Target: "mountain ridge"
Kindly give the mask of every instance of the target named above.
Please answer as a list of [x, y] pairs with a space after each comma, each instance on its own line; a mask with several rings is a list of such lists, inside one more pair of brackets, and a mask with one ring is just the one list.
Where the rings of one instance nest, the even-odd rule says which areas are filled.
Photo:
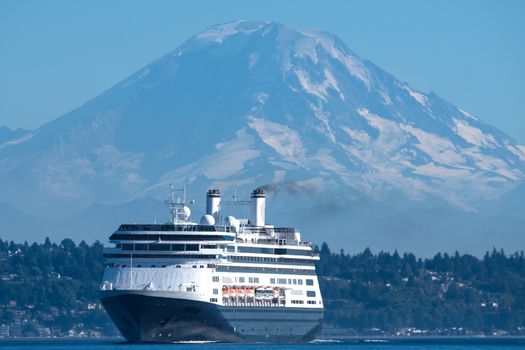
[[[196, 195], [213, 186], [229, 192], [236, 186], [243, 193], [263, 184], [296, 183], [305, 205], [313, 206], [324, 197], [359, 198], [371, 197], [377, 203], [399, 206], [431, 208], [437, 204], [469, 212], [480, 212], [486, 203], [496, 202], [523, 182], [525, 171], [525, 147], [504, 133], [431, 93], [419, 92], [371, 62], [359, 58], [335, 35], [322, 31], [294, 30], [276, 22], [236, 21], [212, 27], [190, 38], [178, 47], [69, 113], [25, 135], [18, 142], [0, 145], [0, 186], [5, 189], [0, 195], [0, 201], [11, 204], [25, 212], [47, 216], [71, 215], [97, 203], [116, 205], [146, 197], [163, 198], [168, 184], [188, 185]], [[278, 206], [287, 206], [283, 198], [278, 198]]]

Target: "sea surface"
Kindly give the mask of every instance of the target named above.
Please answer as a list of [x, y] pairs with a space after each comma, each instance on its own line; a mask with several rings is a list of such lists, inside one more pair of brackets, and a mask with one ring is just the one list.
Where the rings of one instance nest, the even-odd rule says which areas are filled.
[[198, 343], [152, 344], [128, 344], [117, 341], [99, 340], [95, 341], [89, 340], [0, 340], [0, 349], [29, 350], [71, 349], [76, 350], [100, 350], [104, 349], [115, 350], [152, 350], [169, 349], [192, 350], [242, 350], [246, 349], [253, 350], [341, 350], [345, 349], [356, 350], [362, 349], [367, 350], [399, 350], [403, 349], [416, 350], [436, 349], [443, 350], [478, 350], [488, 350], [525, 349], [525, 338], [462, 338], [460, 339], [367, 339], [337, 341], [333, 340], [326, 340], [303, 344], [232, 344]]

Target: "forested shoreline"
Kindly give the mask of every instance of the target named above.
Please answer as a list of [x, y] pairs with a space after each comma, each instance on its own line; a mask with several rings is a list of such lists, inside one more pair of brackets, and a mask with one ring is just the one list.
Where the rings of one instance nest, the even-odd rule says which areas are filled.
[[[324, 243], [317, 250], [321, 257], [317, 267], [325, 308], [325, 323], [327, 329], [350, 335], [374, 334], [379, 335], [525, 335], [525, 259], [523, 251], [507, 254], [499, 249], [488, 252], [481, 258], [466, 254], [436, 254], [433, 258], [421, 259], [410, 253], [403, 254], [384, 252], [372, 253], [369, 248], [358, 254], [347, 254], [342, 251], [334, 252]], [[83, 242], [77, 244], [68, 238], [56, 244], [46, 239], [44, 243], [19, 243], [0, 241], [0, 337], [49, 336], [114, 336], [118, 334], [96, 298], [103, 270], [102, 243], [96, 242], [90, 245]]]
[[336, 327], [351, 329], [357, 334], [368, 333], [402, 335], [470, 335], [476, 334], [493, 335], [525, 335], [525, 259], [523, 251], [510, 254], [495, 249], [487, 253], [480, 259], [472, 255], [456, 253], [452, 255], [438, 253], [431, 259], [416, 258], [413, 254], [384, 253], [373, 254], [368, 248], [360, 254], [348, 255], [343, 252], [333, 253], [324, 243], [319, 251], [321, 259], [317, 267], [326, 308], [325, 317], [328, 323]]

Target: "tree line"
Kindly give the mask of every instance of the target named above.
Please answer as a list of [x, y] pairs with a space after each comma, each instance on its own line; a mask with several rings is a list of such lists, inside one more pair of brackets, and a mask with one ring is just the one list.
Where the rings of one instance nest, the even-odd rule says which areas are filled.
[[[493, 334], [497, 331], [510, 334], [525, 334], [525, 259], [523, 251], [511, 254], [495, 249], [480, 258], [467, 254], [437, 254], [431, 258], [418, 258], [412, 253], [384, 252], [374, 253], [368, 248], [357, 254], [348, 254], [343, 251], [333, 252], [324, 242], [320, 247], [314, 247], [321, 257], [317, 267], [325, 309], [325, 323], [329, 326], [350, 330], [356, 334], [366, 333], [373, 330], [391, 334], [405, 328], [414, 328], [434, 334]], [[87, 305], [99, 304], [97, 294], [104, 266], [101, 242], [88, 244], [83, 241], [78, 244], [67, 238], [56, 244], [47, 239], [42, 243], [19, 243], [0, 241], [0, 324], [12, 324], [22, 317], [36, 320], [34, 324], [62, 327], [63, 331], [79, 325], [91, 329], [101, 329], [111, 323], [104, 311], [98, 307], [87, 309]]]
[[369, 248], [358, 254], [350, 255], [341, 250], [337, 253], [331, 252], [327, 244], [323, 243], [319, 251], [320, 257], [317, 267], [326, 308], [325, 318], [334, 326], [354, 329], [361, 332], [372, 329], [379, 329], [390, 332], [403, 328], [411, 327], [437, 334], [464, 334], [473, 333], [496, 334], [525, 334], [525, 259], [523, 251], [508, 255], [502, 250], [487, 252], [481, 259], [468, 254], [436, 254], [433, 258], [421, 259], [410, 253], [403, 254], [383, 252], [374, 255]]

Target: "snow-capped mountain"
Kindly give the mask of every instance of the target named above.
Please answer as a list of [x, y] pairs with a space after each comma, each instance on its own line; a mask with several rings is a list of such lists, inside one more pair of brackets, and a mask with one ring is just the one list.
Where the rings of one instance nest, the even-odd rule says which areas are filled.
[[[119, 203], [146, 197], [163, 198], [168, 183], [187, 184], [197, 195], [210, 186], [247, 193], [250, 189], [263, 184], [273, 184], [269, 189], [284, 188], [289, 193], [308, 193], [307, 197], [351, 199], [366, 197], [378, 202], [397, 205], [399, 201], [424, 204], [430, 202], [474, 212], [487, 202], [494, 201], [521, 183], [525, 175], [525, 146], [517, 144], [511, 137], [433, 94], [420, 92], [370, 62], [357, 57], [337, 36], [321, 31], [294, 30], [275, 22], [237, 21], [211, 27], [82, 106], [16, 140], [0, 144], [0, 200], [28, 212], [52, 215], [70, 213], [96, 203]], [[302, 207], [308, 207], [308, 201], [300, 200]]]
[[28, 133], [30, 131], [20, 128], [13, 130], [7, 127], [0, 126], [0, 144], [3, 144], [7, 142], [19, 139], [24, 135]]

